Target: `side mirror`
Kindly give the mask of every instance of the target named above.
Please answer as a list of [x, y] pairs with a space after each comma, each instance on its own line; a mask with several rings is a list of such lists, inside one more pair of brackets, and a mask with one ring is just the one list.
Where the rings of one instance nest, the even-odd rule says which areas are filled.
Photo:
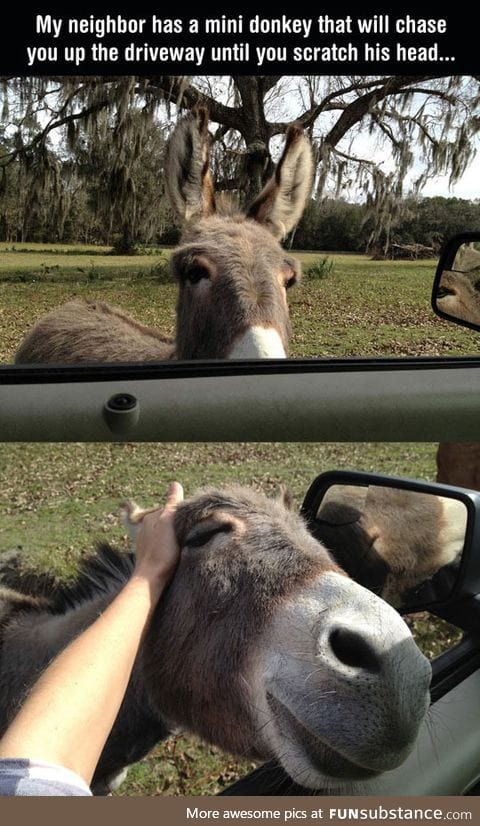
[[456, 235], [448, 241], [441, 254], [434, 281], [432, 296], [432, 307], [439, 316], [476, 330], [480, 330], [480, 233], [471, 233]]
[[[384, 598], [402, 614], [428, 610], [468, 630], [473, 618], [465, 613], [465, 606], [480, 593], [480, 493], [449, 486], [365, 473], [333, 471], [318, 476], [308, 490], [302, 509], [312, 534], [326, 546], [340, 566], [355, 580]], [[480, 601], [476, 604], [474, 626], [478, 628], [480, 608]]]

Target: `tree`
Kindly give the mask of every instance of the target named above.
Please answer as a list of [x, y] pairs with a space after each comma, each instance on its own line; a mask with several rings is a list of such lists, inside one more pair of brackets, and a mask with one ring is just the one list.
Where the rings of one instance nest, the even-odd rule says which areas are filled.
[[130, 253], [138, 240], [147, 243], [153, 240], [164, 231], [167, 220], [167, 207], [164, 195], [162, 163], [165, 147], [163, 128], [156, 122], [141, 123], [139, 129], [134, 121], [143, 119], [141, 113], [133, 110], [131, 114], [131, 132], [123, 137], [121, 155], [115, 133], [116, 125], [105, 111], [98, 116], [102, 128], [92, 134], [86, 134], [77, 140], [74, 150], [76, 172], [83, 185], [89, 206], [89, 212], [100, 222], [104, 242], [115, 245], [117, 252]]
[[[429, 76], [331, 77], [236, 76], [226, 79], [215, 77], [186, 78], [166, 76], [144, 77], [39, 77], [3, 79], [4, 120], [0, 140], [11, 140], [11, 148], [0, 156], [2, 171], [18, 160], [42, 188], [58, 176], [48, 152], [55, 134], [62, 135], [73, 155], [82, 135], [95, 142], [109, 123], [112, 150], [106, 190], [112, 210], [117, 213], [126, 242], [135, 235], [138, 201], [132, 170], [141, 157], [147, 127], [159, 119], [168, 131], [173, 108], [184, 109], [199, 103], [207, 105], [213, 125], [213, 166], [220, 188], [236, 192], [241, 199], [252, 200], [272, 171], [272, 154], [288, 122], [295, 118], [310, 132], [319, 166], [314, 190], [318, 199], [332, 183], [337, 195], [349, 195], [354, 191], [368, 196], [370, 209], [376, 217], [370, 243], [388, 245], [391, 230], [399, 214], [398, 209], [415, 162], [418, 171], [412, 186], [419, 191], [429, 176], [448, 172], [452, 183], [459, 179], [473, 157], [480, 120], [478, 116], [479, 90], [478, 78]], [[387, 159], [376, 160], [387, 149]]]
[[356, 203], [348, 203], [342, 199], [333, 199], [325, 198], [320, 201], [312, 199], [306, 209], [299, 224], [293, 240], [293, 246], [298, 249], [317, 249], [333, 251], [364, 251], [370, 233], [366, 224], [366, 210], [365, 205]]

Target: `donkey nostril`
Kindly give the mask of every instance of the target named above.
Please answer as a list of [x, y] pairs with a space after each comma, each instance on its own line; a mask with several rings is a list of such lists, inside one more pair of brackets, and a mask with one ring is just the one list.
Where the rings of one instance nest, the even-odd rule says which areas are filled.
[[343, 627], [337, 627], [332, 630], [329, 637], [330, 646], [334, 654], [342, 664], [355, 668], [367, 670], [371, 672], [379, 672], [381, 667], [380, 657], [375, 651], [373, 645], [359, 633], [353, 630]]

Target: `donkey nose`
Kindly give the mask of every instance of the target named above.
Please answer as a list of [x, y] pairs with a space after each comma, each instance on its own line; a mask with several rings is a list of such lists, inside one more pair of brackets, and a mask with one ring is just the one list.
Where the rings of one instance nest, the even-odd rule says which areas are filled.
[[344, 626], [337, 625], [329, 631], [328, 641], [331, 650], [338, 661], [345, 666], [356, 669], [373, 673], [378, 673], [381, 668], [381, 661], [382, 657], [381, 652], [377, 650], [373, 641], [369, 639], [360, 631]]

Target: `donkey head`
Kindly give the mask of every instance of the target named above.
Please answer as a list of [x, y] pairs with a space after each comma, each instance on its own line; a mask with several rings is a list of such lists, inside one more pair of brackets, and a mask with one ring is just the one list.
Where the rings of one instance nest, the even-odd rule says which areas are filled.
[[143, 649], [142, 666], [151, 704], [165, 724], [185, 728], [231, 752], [264, 759], [276, 757], [291, 777], [302, 785], [317, 788], [326, 782], [360, 780], [401, 764], [411, 749], [428, 704], [429, 663], [418, 650], [405, 623], [389, 605], [353, 581], [334, 562], [324, 547], [310, 535], [301, 519], [286, 508], [283, 502], [271, 500], [246, 488], [202, 492], [177, 508], [176, 529], [182, 552], [176, 575], [158, 606]]
[[339, 565], [358, 582], [378, 594], [391, 605], [400, 608], [414, 596], [412, 592], [427, 584], [442, 568], [447, 585], [450, 575], [454, 576], [462, 554], [466, 531], [467, 511], [463, 502], [437, 495], [375, 485], [364, 487], [352, 485], [333, 485], [323, 498], [317, 514], [311, 525], [312, 532], [319, 541], [324, 542]]
[[480, 267], [474, 271], [468, 272], [460, 272], [445, 270], [442, 274], [436, 295], [436, 302], [438, 309], [456, 318], [478, 325], [480, 324]]
[[285, 147], [274, 175], [244, 215], [216, 201], [209, 164], [208, 112], [200, 107], [179, 122], [169, 142], [166, 164], [166, 183], [172, 206], [185, 225], [181, 243], [172, 258], [173, 269], [180, 286], [177, 307], [177, 358], [284, 358], [288, 353], [290, 330], [286, 292], [300, 277], [300, 263], [285, 253], [279, 242], [298, 222], [309, 197], [313, 174], [313, 159], [310, 145], [300, 125], [292, 124], [287, 131]]

